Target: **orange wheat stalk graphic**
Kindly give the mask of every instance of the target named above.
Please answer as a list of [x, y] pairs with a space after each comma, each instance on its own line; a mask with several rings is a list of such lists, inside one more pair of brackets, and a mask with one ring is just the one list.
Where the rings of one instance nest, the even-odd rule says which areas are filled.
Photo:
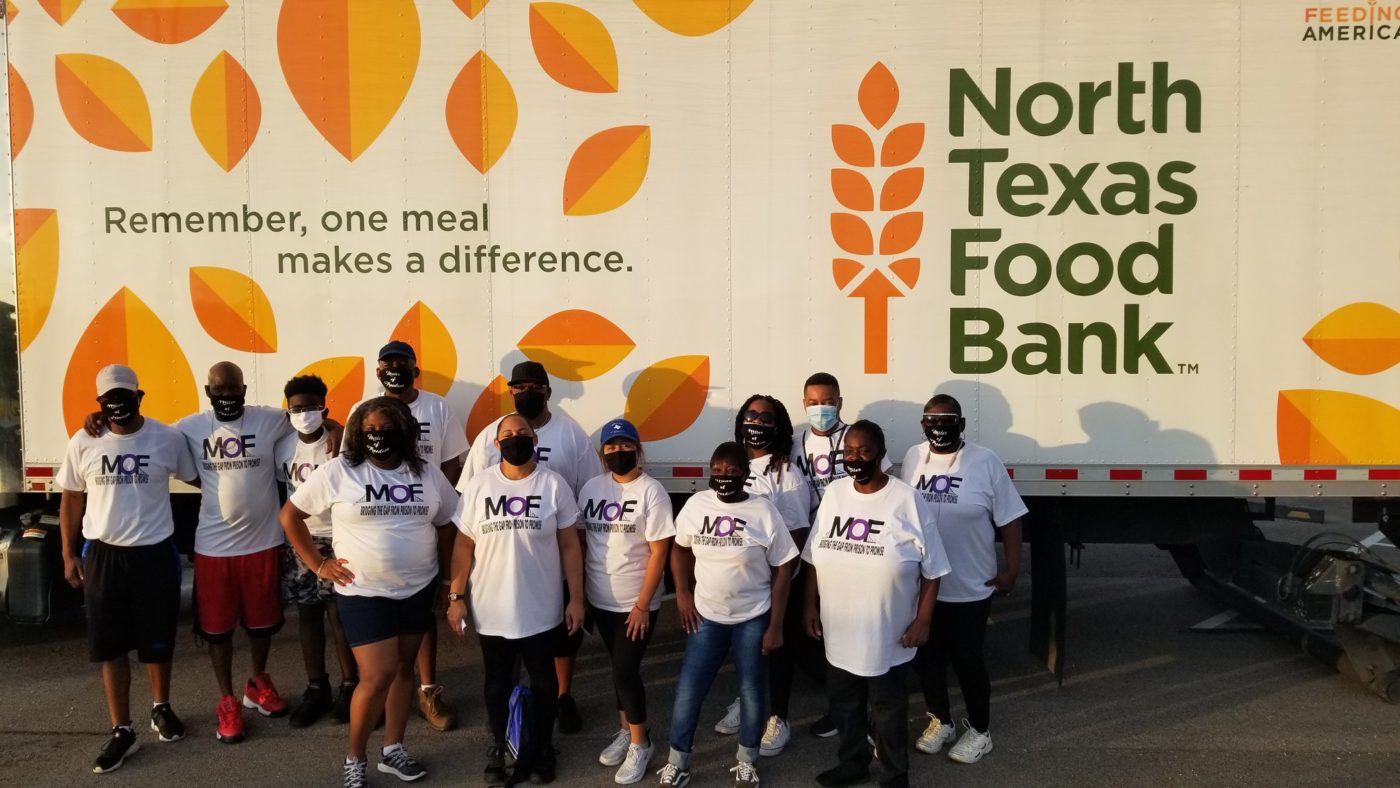
[[[888, 368], [888, 299], [902, 297], [919, 281], [920, 259], [905, 256], [920, 238], [923, 227], [923, 211], [907, 210], [923, 192], [924, 168], [908, 166], [924, 146], [925, 124], [909, 123], [893, 127], [881, 136], [880, 132], [893, 116], [899, 101], [899, 88], [885, 64], [878, 62], [864, 76], [858, 91], [859, 106], [871, 130], [856, 125], [836, 124], [832, 125], [832, 147], [844, 166], [831, 169], [832, 193], [844, 210], [831, 213], [831, 233], [836, 244], [848, 257], [833, 258], [832, 271], [836, 286], [849, 297], [864, 299], [865, 373], [884, 374]], [[877, 205], [874, 183], [881, 183]], [[877, 248], [873, 227], [880, 227]], [[878, 165], [875, 151], [879, 141]]]

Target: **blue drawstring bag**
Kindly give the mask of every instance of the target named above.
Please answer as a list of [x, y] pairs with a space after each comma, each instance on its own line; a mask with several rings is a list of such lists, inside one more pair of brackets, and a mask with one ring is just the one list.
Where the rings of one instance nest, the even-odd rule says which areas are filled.
[[508, 715], [506, 741], [507, 749], [512, 757], [518, 759], [522, 750], [528, 749], [530, 742], [530, 734], [533, 716], [530, 702], [531, 692], [528, 686], [518, 685], [514, 688], [508, 703]]

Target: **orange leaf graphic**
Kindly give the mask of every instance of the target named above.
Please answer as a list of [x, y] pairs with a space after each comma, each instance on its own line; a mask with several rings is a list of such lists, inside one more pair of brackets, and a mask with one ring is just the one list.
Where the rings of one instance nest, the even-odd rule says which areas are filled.
[[551, 2], [531, 3], [529, 10], [530, 34], [537, 60], [548, 75], [561, 85], [584, 92], [609, 93], [617, 91], [619, 82], [617, 57], [613, 41], [605, 26], [596, 16], [576, 6]]
[[271, 305], [261, 287], [247, 275], [227, 268], [211, 267], [192, 267], [189, 271], [191, 298], [196, 316], [207, 333], [218, 342], [232, 349], [255, 353], [270, 353], [276, 351], [277, 341], [276, 323]]
[[1363, 396], [1344, 392], [1320, 390], [1288, 390], [1280, 392], [1277, 403], [1277, 431], [1280, 460], [1286, 464], [1309, 465], [1388, 465], [1400, 463], [1400, 411], [1385, 403]]
[[884, 63], [878, 62], [867, 73], [861, 83], [858, 93], [859, 104], [864, 115], [874, 128], [881, 129], [893, 114], [897, 106], [899, 98], [899, 91], [897, 83]]
[[504, 74], [489, 56], [479, 51], [462, 69], [449, 90], [445, 109], [448, 130], [461, 153], [478, 171], [484, 173], [500, 159], [510, 142], [516, 126], [518, 110], [515, 94]]
[[882, 231], [880, 241], [880, 254], [885, 255], [900, 254], [909, 250], [918, 240], [922, 232], [923, 220], [923, 212], [911, 212], [897, 215], [889, 220], [885, 225]]
[[863, 264], [855, 260], [839, 258], [833, 259], [833, 277], [839, 290], [844, 290], [864, 268]]
[[110, 364], [124, 364], [133, 367], [146, 394], [141, 406], [142, 413], [167, 424], [198, 410], [199, 402], [195, 381], [186, 357], [165, 325], [144, 303], [127, 288], [121, 288], [97, 313], [78, 341], [68, 365], [63, 385], [62, 406], [67, 433], [72, 434], [81, 428], [84, 416], [98, 409], [94, 379], [101, 368]]
[[881, 152], [881, 165], [886, 167], [901, 166], [910, 162], [920, 151], [923, 145], [925, 132], [925, 127], [923, 123], [911, 123], [899, 126], [892, 130], [884, 141]]
[[261, 102], [255, 86], [244, 69], [226, 50], [214, 58], [197, 83], [191, 101], [191, 121], [197, 137], [207, 153], [224, 171], [229, 171], [241, 161], [255, 139], [261, 121]]
[[834, 196], [843, 207], [855, 211], [872, 211], [874, 206], [873, 190], [868, 179], [858, 171], [835, 167], [831, 172], [831, 183]]
[[833, 238], [841, 249], [853, 255], [869, 255], [873, 253], [873, 240], [870, 228], [863, 219], [855, 215], [846, 213], [832, 213], [831, 218], [831, 227]]
[[528, 357], [543, 364], [550, 375], [572, 381], [589, 380], [603, 375], [623, 360], [635, 346], [630, 337], [611, 321], [591, 311], [574, 309], [562, 311], [548, 317], [529, 330], [516, 346]]
[[314, 362], [298, 372], [296, 376], [315, 375], [321, 378], [328, 388], [328, 393], [326, 402], [330, 418], [345, 424], [350, 414], [349, 409], [363, 397], [365, 378], [365, 361], [363, 357], [353, 357], [331, 357]]
[[1320, 358], [1334, 367], [1350, 374], [1369, 375], [1385, 371], [1400, 362], [1400, 313], [1384, 305], [1368, 302], [1359, 302], [1344, 306], [1334, 311], [1315, 324], [1302, 339]]
[[34, 340], [44, 325], [54, 299], [59, 267], [59, 247], [60, 241], [58, 215], [54, 209], [15, 209], [14, 214], [14, 225], [16, 252], [19, 351], [23, 352]]
[[913, 289], [917, 283], [920, 273], [920, 258], [903, 258], [890, 263], [889, 268], [908, 288]]
[[34, 114], [32, 96], [27, 85], [13, 66], [9, 65], [8, 69], [9, 81], [9, 100], [11, 135], [11, 159], [17, 157], [26, 143], [32, 129]]
[[58, 97], [64, 113], [75, 132], [94, 145], [116, 151], [144, 152], [152, 150], [153, 136], [151, 118], [146, 96], [135, 76], [123, 66], [109, 59], [87, 54], [59, 54], [56, 59], [55, 69]]
[[872, 140], [866, 132], [855, 126], [844, 124], [833, 124], [832, 129], [832, 139], [833, 147], [838, 157], [844, 162], [852, 166], [861, 167], [869, 167], [874, 165], [874, 149]]
[[881, 192], [880, 207], [881, 211], [898, 211], [909, 207], [921, 194], [924, 181], [924, 168], [906, 168], [895, 172], [887, 178]]
[[397, 113], [415, 76], [420, 50], [420, 26], [414, 0], [284, 0], [278, 22], [278, 48], [282, 69], [290, 90], [305, 115], [324, 138], [349, 161], [354, 161], [376, 140]]
[[13, 21], [19, 15], [19, 9], [9, 0], [5, 0], [4, 5], [4, 11], [6, 24]]
[[418, 387], [445, 397], [455, 381], [458, 359], [456, 346], [446, 327], [436, 314], [419, 300], [405, 314], [391, 333], [390, 340], [400, 340], [406, 342], [414, 349], [421, 372]]
[[634, 196], [642, 184], [648, 168], [651, 136], [649, 126], [638, 125], [613, 128], [600, 132], [585, 140], [574, 153], [566, 171], [563, 194], [564, 215], [572, 216], [594, 215], [618, 208]]
[[474, 441], [483, 430], [498, 418], [514, 411], [514, 402], [506, 378], [498, 374], [483, 390], [470, 411], [465, 428], [469, 441]]
[[649, 366], [638, 375], [628, 392], [623, 416], [635, 425], [643, 441], [654, 441], [672, 437], [681, 433], [694, 423], [702, 411], [707, 398], [710, 374], [709, 357], [701, 354], [669, 358]]
[[489, 0], [453, 0], [457, 7], [471, 19], [475, 19], [477, 15], [481, 13], [489, 2]]
[[201, 34], [215, 23], [228, 8], [226, 0], [116, 0], [111, 9], [121, 21], [138, 34], [157, 43], [176, 44], [187, 41]]
[[54, 21], [61, 25], [65, 25], [82, 4], [83, 0], [38, 0], [39, 4]]
[[747, 9], [753, 0], [634, 0], [635, 4], [658, 25], [676, 34], [687, 36], [703, 36], [717, 31], [730, 23]]

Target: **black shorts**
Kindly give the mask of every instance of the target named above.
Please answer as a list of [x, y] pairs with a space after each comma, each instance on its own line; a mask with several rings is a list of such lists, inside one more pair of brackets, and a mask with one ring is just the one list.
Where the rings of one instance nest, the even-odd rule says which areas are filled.
[[173, 538], [153, 545], [130, 547], [116, 547], [97, 541], [88, 542], [83, 557], [84, 585], [90, 661], [101, 662], [122, 658], [135, 649], [141, 663], [164, 663], [172, 660], [179, 613], [182, 569]]
[[434, 625], [433, 603], [438, 582], [433, 581], [411, 596], [403, 599], [369, 596], [335, 595], [341, 627], [351, 648], [390, 639], [400, 635], [427, 633]]

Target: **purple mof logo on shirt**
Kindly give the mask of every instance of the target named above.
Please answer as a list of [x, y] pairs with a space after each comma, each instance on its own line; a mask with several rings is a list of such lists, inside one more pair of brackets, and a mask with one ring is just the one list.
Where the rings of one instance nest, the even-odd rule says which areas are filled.
[[101, 455], [101, 473], [105, 475], [134, 475], [148, 473], [150, 455], [142, 454], [119, 454], [111, 457], [105, 455]]
[[704, 535], [711, 535], [721, 538], [729, 537], [740, 531], [745, 531], [746, 520], [726, 515], [713, 518], [706, 516], [703, 521], [700, 533]]
[[542, 499], [541, 495], [515, 496], [507, 496], [503, 495], [495, 498], [483, 498], [484, 508], [484, 515], [487, 519], [504, 515], [514, 517], [537, 517]]
[[382, 501], [396, 503], [418, 502], [422, 500], [423, 486], [420, 482], [410, 484], [397, 484], [365, 485], [367, 502]]
[[203, 443], [204, 459], [238, 459], [246, 456], [249, 450], [255, 448], [256, 435], [243, 435], [223, 438], [214, 438], [206, 439]]
[[878, 536], [885, 521], [865, 518], [848, 517], [843, 520], [840, 516], [835, 516], [826, 538], [843, 538], [849, 541], [868, 542], [871, 537]]
[[625, 515], [630, 515], [634, 513], [637, 504], [637, 500], [629, 500], [625, 502], [610, 502], [603, 499], [590, 499], [585, 504], [581, 512], [582, 517], [587, 520], [610, 522], [617, 522]]

